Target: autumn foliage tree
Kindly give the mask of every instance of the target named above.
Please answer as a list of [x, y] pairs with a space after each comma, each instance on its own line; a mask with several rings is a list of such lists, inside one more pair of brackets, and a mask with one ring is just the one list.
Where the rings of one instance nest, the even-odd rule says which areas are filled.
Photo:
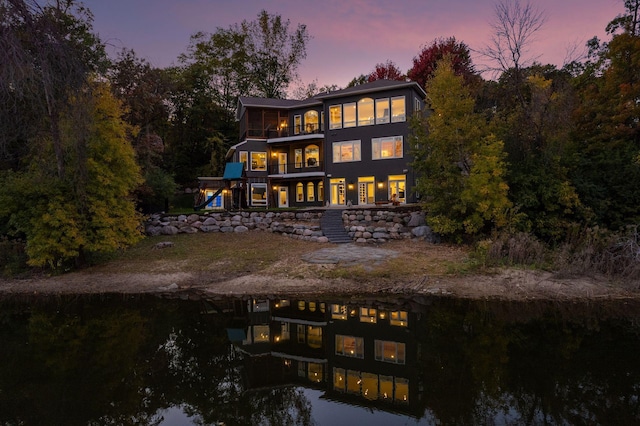
[[425, 45], [417, 56], [413, 58], [413, 66], [407, 73], [408, 79], [419, 83], [421, 87], [425, 87], [426, 83], [433, 75], [439, 62], [446, 56], [449, 56], [453, 71], [455, 75], [463, 76], [467, 83], [474, 79], [476, 74], [472, 64], [469, 47], [462, 42], [458, 42], [453, 36], [445, 39], [441, 38], [435, 40], [429, 45]]
[[433, 77], [427, 82], [427, 97], [430, 113], [427, 117], [415, 116], [411, 124], [414, 136], [414, 167], [421, 177], [415, 188], [422, 198], [422, 202], [427, 212], [427, 221], [439, 234], [459, 236], [476, 234], [484, 230], [506, 226], [506, 212], [512, 206], [507, 197], [508, 186], [505, 181], [506, 166], [502, 142], [489, 132], [482, 116], [474, 112], [474, 101], [462, 76], [456, 75], [451, 58], [447, 56], [436, 65]]
[[405, 81], [406, 79], [405, 75], [403, 74], [393, 61], [388, 60], [384, 63], [377, 63], [373, 71], [369, 74], [367, 78], [367, 82], [371, 82], [383, 79], [401, 81]]

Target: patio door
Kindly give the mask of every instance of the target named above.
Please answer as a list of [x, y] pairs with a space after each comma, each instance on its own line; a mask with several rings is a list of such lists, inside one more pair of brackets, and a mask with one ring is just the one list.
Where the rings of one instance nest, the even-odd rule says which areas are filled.
[[286, 174], [287, 172], [287, 154], [286, 152], [284, 153], [279, 153], [278, 156], [278, 173], [281, 174]]
[[331, 205], [345, 205], [345, 179], [330, 179], [330, 197], [331, 197], [330, 201]]
[[278, 187], [278, 207], [283, 208], [289, 207], [288, 198], [288, 187], [286, 186], [282, 186]]

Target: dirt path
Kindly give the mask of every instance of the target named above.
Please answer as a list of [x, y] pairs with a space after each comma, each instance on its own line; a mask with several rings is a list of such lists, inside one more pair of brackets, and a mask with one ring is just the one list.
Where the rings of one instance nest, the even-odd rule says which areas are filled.
[[[0, 280], [0, 295], [57, 294], [143, 293], [172, 294], [187, 297], [216, 296], [250, 296], [312, 294], [363, 294], [370, 293], [439, 295], [481, 299], [530, 300], [640, 299], [640, 283], [615, 283], [600, 277], [579, 277], [561, 278], [549, 272], [506, 269], [482, 275], [455, 275], [440, 273], [422, 273], [399, 277], [377, 273], [368, 278], [367, 271], [379, 269], [397, 256], [413, 257], [424, 256], [425, 247], [406, 245], [393, 245], [380, 247], [349, 245], [321, 245], [318, 249], [276, 262], [266, 270], [223, 277], [215, 270], [188, 272], [119, 272], [117, 268], [81, 271], [53, 277], [44, 276], [19, 280]], [[435, 262], [443, 262], [460, 254], [454, 250], [445, 250], [438, 247], [419, 260], [431, 259]], [[336, 274], [336, 267], [342, 273]]]

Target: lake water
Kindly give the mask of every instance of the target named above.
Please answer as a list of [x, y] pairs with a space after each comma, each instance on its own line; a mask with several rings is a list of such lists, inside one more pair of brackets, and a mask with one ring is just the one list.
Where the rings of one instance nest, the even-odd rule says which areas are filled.
[[467, 425], [517, 424], [616, 425], [640, 424], [640, 304], [624, 301], [589, 303], [500, 302], [453, 300], [444, 298], [363, 296], [350, 298], [304, 299], [283, 296], [266, 299], [179, 300], [147, 296], [13, 297], [0, 302], [0, 425]]

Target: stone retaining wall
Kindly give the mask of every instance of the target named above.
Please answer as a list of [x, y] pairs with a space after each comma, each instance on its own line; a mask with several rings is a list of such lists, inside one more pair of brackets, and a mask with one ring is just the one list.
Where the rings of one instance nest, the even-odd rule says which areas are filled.
[[[145, 223], [146, 234], [152, 236], [203, 232], [242, 233], [255, 230], [277, 233], [293, 238], [317, 242], [328, 242], [320, 227], [320, 220], [325, 210], [316, 211], [266, 212], [205, 212], [186, 215], [175, 215], [153, 214]], [[436, 243], [437, 238], [425, 224], [423, 212], [415, 208], [392, 209], [348, 209], [343, 211], [342, 215], [346, 230], [354, 241], [359, 243], [378, 242], [385, 242], [392, 239], [402, 239], [421, 238]]]

